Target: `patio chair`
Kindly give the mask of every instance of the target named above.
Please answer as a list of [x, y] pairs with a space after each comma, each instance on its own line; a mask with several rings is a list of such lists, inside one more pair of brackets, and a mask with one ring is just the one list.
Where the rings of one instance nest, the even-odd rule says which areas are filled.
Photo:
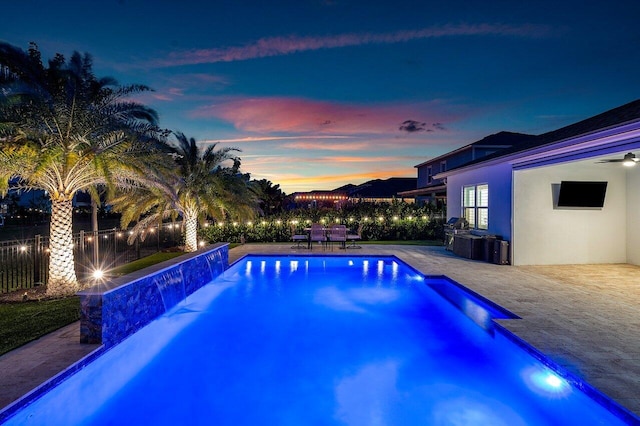
[[[308, 234], [296, 234], [296, 226], [292, 224], [291, 229], [292, 241], [296, 244], [290, 248], [294, 249], [302, 249], [300, 248], [308, 249], [309, 247], [309, 243], [308, 245], [309, 239]], [[304, 243], [305, 245], [303, 246], [300, 244]]]
[[357, 232], [356, 234], [349, 234], [346, 236], [346, 240], [351, 243], [345, 248], [361, 249], [361, 246], [357, 245], [356, 242], [361, 240], [361, 238], [363, 226], [361, 223], [358, 227]]
[[346, 234], [346, 225], [334, 225], [330, 227], [328, 238], [332, 245], [331, 246], [333, 249], [333, 243], [335, 242], [340, 243], [342, 249], [346, 248], [347, 235]]
[[311, 226], [309, 238], [309, 248], [313, 250], [313, 242], [318, 242], [322, 244], [323, 249], [326, 249], [327, 239], [324, 226], [320, 224], [312, 224]]

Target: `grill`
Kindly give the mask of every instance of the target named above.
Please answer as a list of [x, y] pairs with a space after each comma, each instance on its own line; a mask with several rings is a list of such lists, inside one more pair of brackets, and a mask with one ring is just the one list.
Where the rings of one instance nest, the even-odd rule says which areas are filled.
[[444, 226], [444, 230], [445, 238], [444, 242], [446, 250], [453, 251], [454, 235], [459, 234], [466, 234], [470, 232], [468, 229], [468, 223], [465, 218], [451, 217]]

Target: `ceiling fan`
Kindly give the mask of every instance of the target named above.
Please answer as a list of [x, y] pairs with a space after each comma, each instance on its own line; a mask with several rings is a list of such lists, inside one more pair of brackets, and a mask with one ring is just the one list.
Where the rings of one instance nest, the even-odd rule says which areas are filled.
[[630, 153], [625, 154], [623, 158], [619, 159], [608, 159], [600, 161], [598, 162], [601, 163], [621, 163], [625, 166], [630, 167], [634, 166], [638, 163], [640, 162], [640, 158], [637, 158], [634, 153], [628, 152]]

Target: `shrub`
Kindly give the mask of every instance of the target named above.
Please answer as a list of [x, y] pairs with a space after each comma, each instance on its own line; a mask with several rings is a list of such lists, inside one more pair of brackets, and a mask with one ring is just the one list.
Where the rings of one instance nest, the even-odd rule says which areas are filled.
[[420, 206], [401, 202], [379, 204], [373, 203], [357, 203], [346, 206], [341, 209], [299, 209], [249, 222], [226, 222], [214, 223], [201, 229], [200, 237], [210, 243], [223, 241], [235, 243], [243, 242], [290, 242], [292, 232], [301, 233], [313, 223], [332, 224], [336, 223], [345, 224], [354, 233], [362, 223], [362, 239], [375, 241], [392, 240], [435, 240], [443, 238], [444, 212], [431, 205]]

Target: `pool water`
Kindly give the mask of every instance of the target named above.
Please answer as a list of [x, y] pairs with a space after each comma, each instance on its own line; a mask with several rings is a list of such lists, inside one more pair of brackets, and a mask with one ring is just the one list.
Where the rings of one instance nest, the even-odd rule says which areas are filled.
[[424, 277], [394, 257], [327, 257], [247, 256], [172, 310], [110, 350], [8, 420], [7, 424], [106, 425], [139, 424], [168, 425], [531, 425], [626, 425], [630, 420], [608, 411], [603, 403], [588, 396], [569, 377], [546, 366], [490, 320], [505, 313], [473, 294], [465, 298], [460, 287], [437, 277]]

